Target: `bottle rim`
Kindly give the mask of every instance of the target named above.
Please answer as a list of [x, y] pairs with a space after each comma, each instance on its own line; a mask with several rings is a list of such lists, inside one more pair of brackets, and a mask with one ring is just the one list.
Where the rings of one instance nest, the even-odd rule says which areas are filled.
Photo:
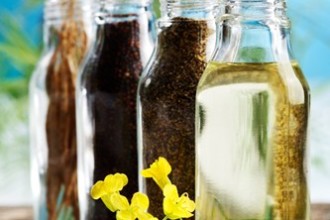
[[98, 0], [95, 2], [99, 3], [110, 4], [147, 4], [151, 3], [151, 0]]
[[[151, 4], [151, 0], [94, 0], [96, 1], [90, 0], [74, 0], [76, 1], [68, 0], [46, 0], [44, 7], [44, 21], [49, 22], [60, 21], [69, 17], [74, 18], [80, 18], [85, 15], [99, 12], [103, 8], [114, 8], [118, 6], [125, 5], [132, 5], [141, 7], [145, 7]], [[70, 7], [72, 7], [71, 14], [70, 13]]]
[[160, 0], [160, 4], [162, 12], [163, 11], [167, 11], [175, 9], [183, 9], [181, 10], [190, 9], [205, 9], [216, 6], [220, 4], [222, 4], [222, 0]]
[[290, 26], [290, 21], [286, 14], [287, 8], [286, 4], [286, 0], [228, 0], [224, 3], [225, 7], [225, 13], [220, 17], [219, 21], [227, 20], [234, 18], [240, 20], [257, 20], [274, 19], [281, 23], [284, 26]]
[[[168, 20], [170, 20], [175, 17], [187, 17], [181, 15], [185, 13], [193, 15], [194, 13], [197, 14], [200, 12], [207, 14], [207, 13], [212, 14], [212, 13], [217, 14], [217, 9], [221, 8], [222, 5], [223, 7], [223, 0], [160, 0], [161, 19], [158, 20], [161, 22], [165, 22]], [[189, 17], [187, 18], [198, 19], [193, 16]], [[200, 18], [200, 20], [208, 20], [205, 18]]]
[[81, 18], [87, 11], [87, 13], [91, 11], [91, 0], [74, 0], [76, 1], [68, 0], [46, 0], [44, 4], [44, 20], [47, 22], [51, 22], [59, 20], [60, 21], [64, 19], [71, 18]]
[[224, 2], [225, 6], [236, 7], [246, 7], [259, 8], [263, 8], [267, 9], [267, 8], [271, 9], [286, 10], [287, 6], [286, 4], [286, 0], [228, 0]]

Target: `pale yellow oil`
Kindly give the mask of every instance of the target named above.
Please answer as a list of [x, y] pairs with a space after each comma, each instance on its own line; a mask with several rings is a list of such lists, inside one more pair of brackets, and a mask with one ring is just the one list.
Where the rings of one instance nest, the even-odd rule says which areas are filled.
[[309, 93], [308, 86], [297, 63], [293, 62], [283, 63], [223, 63], [211, 62], [207, 67], [200, 81], [197, 91], [196, 124], [197, 196], [197, 204], [196, 215], [198, 220], [262, 220], [266, 219], [291, 220], [304, 220], [309, 219], [309, 203], [306, 170], [306, 139], [307, 121], [309, 109]]

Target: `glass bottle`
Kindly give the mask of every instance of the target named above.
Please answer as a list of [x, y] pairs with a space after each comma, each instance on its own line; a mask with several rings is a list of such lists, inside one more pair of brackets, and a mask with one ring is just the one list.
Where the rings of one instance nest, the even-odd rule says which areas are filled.
[[53, 0], [49, 0], [45, 2], [44, 17], [44, 48], [43, 53], [30, 81], [30, 104], [31, 176], [34, 198], [34, 219], [46, 219], [57, 220], [64, 216], [72, 218], [79, 219], [77, 175], [76, 144], [75, 101], [75, 81], [79, 66], [85, 54], [86, 49], [88, 46], [91, 25], [88, 23], [89, 5], [87, 1]]
[[143, 0], [98, 0], [95, 7], [93, 23], [96, 29], [95, 42], [89, 52], [81, 73], [78, 78], [77, 104], [78, 142], [78, 166], [79, 202], [81, 210], [81, 219], [116, 219], [116, 215], [108, 210], [101, 200], [94, 201], [90, 196], [90, 189], [98, 180], [102, 180], [109, 174], [124, 173], [128, 176], [129, 182], [121, 192], [129, 198], [138, 190], [138, 174], [136, 120], [136, 96], [139, 77], [149, 58], [154, 47], [155, 30], [153, 26], [154, 19], [150, 2]]
[[[180, 193], [188, 192], [190, 198], [194, 198], [195, 160], [194, 127], [195, 93], [198, 81], [215, 46], [216, 35], [215, 22], [215, 16], [216, 12], [215, 1], [209, 0], [193, 1], [187, 0], [161, 0], [162, 17], [157, 21], [159, 32], [155, 51], [139, 83], [138, 100], [138, 127], [139, 161], [140, 170], [144, 169], [161, 156], [166, 158], [172, 166], [171, 181], [177, 186]], [[149, 212], [160, 218], [162, 214], [162, 202], [163, 196], [161, 191], [151, 179], [144, 179], [140, 178], [140, 191], [144, 192], [149, 196], [150, 202]]]
[[309, 111], [310, 95], [308, 85], [297, 62], [293, 57], [290, 44], [290, 23], [286, 15], [285, 0], [232, 0], [226, 2], [226, 12], [219, 20], [219, 25], [222, 30], [221, 43], [217, 46], [216, 51], [202, 76], [197, 88], [196, 124], [197, 200], [200, 205], [197, 210], [198, 219], [235, 219], [239, 220], [248, 219], [268, 219], [299, 220], [310, 219], [309, 208], [309, 198], [306, 165], [306, 136]]

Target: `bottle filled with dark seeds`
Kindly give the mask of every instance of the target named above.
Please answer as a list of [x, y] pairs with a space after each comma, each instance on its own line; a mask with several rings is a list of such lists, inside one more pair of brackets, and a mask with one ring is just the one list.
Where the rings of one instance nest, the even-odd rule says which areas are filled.
[[138, 174], [136, 116], [136, 97], [139, 77], [151, 54], [154, 47], [154, 38], [153, 17], [150, 11], [150, 2], [142, 0], [108, 0], [104, 1], [98, 0], [96, 4], [96, 10], [94, 14], [95, 32], [95, 42], [90, 51], [78, 80], [77, 105], [78, 140], [78, 168], [79, 198], [81, 219], [98, 220], [115, 219], [115, 214], [106, 208], [101, 200], [97, 201], [92, 200], [89, 194], [91, 186], [98, 180], [103, 180], [106, 175], [117, 172], [124, 173], [129, 177], [129, 183], [121, 193], [129, 198], [138, 190]]
[[[195, 94], [198, 81], [215, 46], [215, 22], [214, 17], [216, 7], [213, 1], [195, 1], [181, 0], [167, 1], [161, 1], [162, 16], [158, 23], [159, 31], [156, 49], [139, 83], [138, 102], [138, 120], [139, 166], [143, 170], [160, 156], [166, 157], [172, 166], [172, 172], [170, 177], [173, 183], [177, 185], [179, 193], [188, 192], [190, 198], [194, 198], [195, 181], [195, 155], [194, 130]], [[162, 214], [162, 193], [158, 186], [151, 180], [141, 179], [140, 190], [144, 192], [149, 196], [150, 202], [149, 212], [160, 218]]]

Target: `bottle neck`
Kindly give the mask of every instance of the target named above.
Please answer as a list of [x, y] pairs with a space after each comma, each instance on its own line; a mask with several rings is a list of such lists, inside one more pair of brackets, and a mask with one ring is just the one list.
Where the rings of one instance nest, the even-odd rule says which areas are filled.
[[[96, 4], [94, 10], [93, 17], [94, 15], [94, 26], [96, 29], [97, 35], [104, 35], [100, 31], [102, 32], [103, 26], [107, 24], [122, 22], [132, 22], [133, 20], [137, 22], [142, 28], [147, 30], [142, 30], [142, 33], [147, 33], [150, 27], [154, 32], [154, 27], [152, 23], [150, 23], [154, 21], [154, 15], [151, 9], [151, 4], [149, 0], [99, 0]], [[95, 36], [98, 38], [103, 36]]]
[[286, 4], [285, 0], [227, 0], [225, 3], [225, 10], [226, 14], [239, 18], [249, 20], [256, 20], [273, 19], [275, 18], [281, 20], [284, 24], [288, 20], [286, 16]]
[[290, 62], [293, 58], [290, 43], [290, 22], [286, 15], [286, 8], [284, 0], [231, 0], [226, 3], [225, 8], [225, 14], [219, 18], [219, 24], [221, 30], [222, 28], [222, 33], [220, 36], [219, 45], [215, 54], [215, 60], [225, 62]]
[[[121, 45], [124, 47], [132, 47], [126, 44], [138, 44], [140, 60], [143, 67], [146, 64], [154, 47], [155, 36], [154, 15], [151, 9], [151, 0], [96, 0], [96, 6], [94, 9], [93, 18], [94, 26], [94, 37], [92, 49], [95, 53], [99, 53], [105, 48], [111, 48], [113, 44]], [[130, 41], [126, 40], [130, 38]]]
[[177, 17], [181, 17], [195, 19], [214, 19], [217, 13], [217, 7], [216, 0], [193, 0], [195, 1], [187, 0], [160, 0], [161, 8], [161, 17], [164, 19], [171, 19]]
[[[46, 49], [54, 48], [59, 44], [65, 39], [70, 38], [74, 38], [85, 37], [91, 33], [90, 29], [91, 25], [86, 24], [90, 22], [91, 16], [91, 7], [90, 0], [75, 0], [71, 1], [67, 0], [48, 0], [45, 2], [44, 13], [44, 32], [43, 36]], [[81, 36], [76, 36], [77, 34], [81, 34]]]
[[149, 0], [98, 0], [95, 7], [94, 14], [95, 16], [99, 16], [101, 15], [105, 16], [135, 14], [137, 14], [142, 13], [146, 11], [150, 11], [150, 4], [151, 4]]

